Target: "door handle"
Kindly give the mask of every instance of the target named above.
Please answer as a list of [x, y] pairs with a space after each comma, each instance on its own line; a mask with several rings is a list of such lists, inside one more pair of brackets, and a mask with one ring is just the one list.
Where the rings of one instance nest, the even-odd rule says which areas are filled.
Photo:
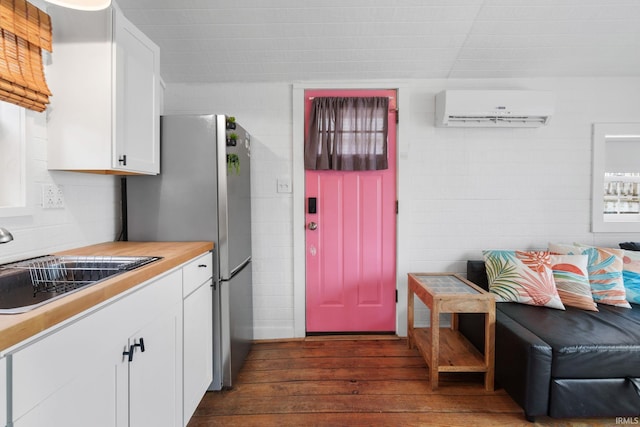
[[308, 225], [308, 229], [314, 231], [312, 230], [316, 230], [318, 226], [316, 222], [310, 222]]

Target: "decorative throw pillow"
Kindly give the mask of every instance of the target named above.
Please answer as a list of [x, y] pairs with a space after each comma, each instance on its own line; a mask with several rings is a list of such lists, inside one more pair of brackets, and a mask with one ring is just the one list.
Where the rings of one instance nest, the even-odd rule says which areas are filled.
[[485, 262], [490, 292], [496, 295], [497, 301], [506, 302], [515, 302], [564, 310], [565, 308], [558, 294], [554, 280], [550, 262], [550, 255], [548, 251], [519, 251], [497, 250], [484, 250], [483, 254]]
[[588, 255], [551, 255], [550, 257], [554, 280], [561, 300], [565, 306], [571, 306], [590, 311], [598, 311], [597, 307], [593, 299], [588, 274]]
[[640, 252], [634, 251], [625, 251], [623, 259], [623, 277], [627, 301], [638, 304], [640, 304]]
[[579, 254], [588, 256], [588, 272], [592, 295], [594, 300], [598, 304], [604, 304], [628, 308], [632, 308], [627, 301], [622, 275], [622, 270], [623, 264], [622, 259], [624, 251], [620, 249], [591, 247], [592, 246], [559, 244], [549, 243], [549, 250], [555, 254]]

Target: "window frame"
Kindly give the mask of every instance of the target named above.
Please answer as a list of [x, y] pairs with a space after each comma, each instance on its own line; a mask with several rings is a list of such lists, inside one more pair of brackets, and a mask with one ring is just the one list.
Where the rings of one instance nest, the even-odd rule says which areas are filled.
[[[606, 165], [607, 140], [614, 141], [621, 138], [630, 137], [637, 139], [640, 134], [640, 123], [594, 123], [592, 130], [593, 145], [592, 158], [591, 225], [591, 231], [595, 233], [617, 232], [619, 233], [640, 232], [640, 220], [635, 214], [633, 219], [629, 216], [630, 221], [616, 222], [618, 221], [605, 220], [604, 211], [604, 189]], [[640, 172], [640, 171], [624, 171], [627, 172]]]
[[[27, 160], [26, 155], [27, 151], [26, 140], [26, 109], [10, 103], [0, 102], [0, 126], [16, 126], [8, 133], [18, 135], [18, 142], [10, 147], [5, 146], [6, 149], [12, 150], [11, 155], [18, 158], [18, 169], [11, 175], [3, 176], [0, 185], [0, 192], [4, 188], [2, 183], [6, 180], [17, 180], [18, 193], [15, 198], [0, 206], [0, 217], [5, 217], [26, 216], [32, 214], [32, 210], [27, 206]], [[14, 108], [18, 119], [15, 121], [14, 111], [9, 110]], [[11, 117], [6, 118], [8, 110]], [[4, 155], [0, 147], [0, 156]]]

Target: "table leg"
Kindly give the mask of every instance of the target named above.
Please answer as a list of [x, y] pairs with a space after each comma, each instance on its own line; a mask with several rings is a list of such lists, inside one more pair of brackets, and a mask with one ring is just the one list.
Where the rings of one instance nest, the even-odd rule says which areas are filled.
[[430, 309], [431, 315], [430, 319], [431, 341], [431, 362], [429, 367], [430, 371], [430, 381], [432, 390], [436, 390], [438, 388], [439, 376], [439, 334], [440, 330], [439, 311], [438, 303], [434, 303]]
[[414, 317], [414, 294], [411, 288], [411, 284], [408, 284], [408, 293], [407, 316], [407, 340], [409, 349], [414, 348], [415, 344], [413, 337]]
[[485, 313], [485, 349], [484, 353], [485, 359], [485, 365], [487, 369], [485, 373], [485, 390], [490, 391], [494, 390], [495, 357], [495, 308], [493, 309], [489, 309], [487, 313]]

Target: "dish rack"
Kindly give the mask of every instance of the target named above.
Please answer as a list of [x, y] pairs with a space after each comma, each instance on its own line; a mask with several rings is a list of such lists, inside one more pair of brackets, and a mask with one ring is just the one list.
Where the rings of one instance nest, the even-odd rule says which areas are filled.
[[41, 292], [50, 293], [66, 293], [96, 282], [117, 274], [131, 270], [158, 259], [157, 257], [133, 257], [111, 256], [60, 256], [49, 255], [4, 265], [3, 268], [14, 268], [28, 270], [33, 286], [34, 295]]

